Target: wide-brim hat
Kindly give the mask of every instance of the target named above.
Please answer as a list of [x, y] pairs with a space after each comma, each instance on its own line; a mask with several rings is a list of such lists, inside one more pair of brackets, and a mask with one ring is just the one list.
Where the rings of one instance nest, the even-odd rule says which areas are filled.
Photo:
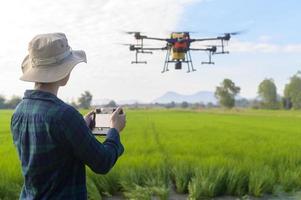
[[20, 80], [32, 82], [49, 83], [58, 81], [66, 77], [78, 63], [83, 62], [87, 62], [86, 55], [84, 51], [80, 50], [72, 50], [68, 43], [67, 39], [64, 33], [50, 33], [46, 34], [41, 34], [34, 37], [29, 44], [28, 48], [29, 54], [25, 58], [22, 63], [22, 68], [23, 74], [20, 78]]

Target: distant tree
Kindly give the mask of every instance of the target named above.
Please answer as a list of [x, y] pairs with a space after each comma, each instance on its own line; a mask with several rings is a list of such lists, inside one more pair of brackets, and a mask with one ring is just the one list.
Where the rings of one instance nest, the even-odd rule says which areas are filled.
[[88, 91], [84, 91], [78, 99], [78, 107], [81, 108], [87, 109], [90, 108], [92, 100], [92, 96], [93, 97], [91, 93]]
[[261, 102], [257, 99], [252, 99], [254, 100], [250, 100], [250, 105], [252, 109], [260, 109], [261, 107]]
[[75, 108], [79, 108], [79, 106], [76, 101], [72, 100], [70, 104], [72, 106]]
[[206, 105], [207, 108], [212, 108], [216, 107], [212, 102], [208, 102]]
[[0, 109], [2, 109], [6, 107], [5, 103], [6, 101], [5, 97], [1, 95], [0, 96]]
[[204, 108], [206, 107], [205, 103], [201, 101], [200, 103], [199, 101], [199, 107]]
[[117, 105], [115, 101], [113, 100], [109, 101], [109, 103], [105, 106], [108, 107], [117, 107]]
[[[293, 109], [301, 109], [301, 76], [300, 78], [301, 73], [299, 72], [290, 78], [290, 82], [287, 84], [286, 85], [284, 91], [284, 96], [286, 104], [289, 105], [291, 104]], [[287, 105], [286, 107], [288, 107]]]
[[136, 102], [133, 104], [133, 108], [137, 109], [138, 107], [139, 109], [139, 104], [140, 103]]
[[202, 102], [199, 102], [192, 104], [192, 106], [193, 109], [198, 109], [205, 108], [205, 104]]
[[6, 102], [6, 107], [10, 109], [14, 109], [21, 101], [22, 100], [21, 97], [17, 96], [11, 96], [13, 97]]
[[181, 108], [188, 108], [189, 106], [188, 102], [184, 101], [181, 103]]
[[167, 104], [166, 105], [165, 107], [168, 108], [172, 108], [176, 107], [176, 103], [173, 101]]
[[287, 110], [291, 109], [292, 107], [292, 103], [290, 98], [289, 97], [285, 98], [287, 97], [283, 97], [282, 100], [282, 107]]
[[235, 106], [235, 97], [240, 91], [240, 87], [235, 86], [235, 84], [232, 80], [228, 79], [224, 79], [220, 86], [216, 87], [215, 96], [218, 100], [221, 106], [228, 108], [231, 108]]
[[237, 107], [246, 108], [246, 107], [250, 107], [251, 102], [247, 99], [246, 98], [243, 98], [235, 100], [235, 104]]
[[258, 88], [258, 92], [259, 96], [261, 99], [261, 104], [263, 108], [270, 109], [274, 109], [279, 108], [277, 100], [277, 89], [273, 79], [265, 79], [259, 84]]

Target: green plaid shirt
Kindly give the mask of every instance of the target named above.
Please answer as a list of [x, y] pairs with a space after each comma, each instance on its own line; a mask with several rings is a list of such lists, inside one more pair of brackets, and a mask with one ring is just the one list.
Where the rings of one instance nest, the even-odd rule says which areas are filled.
[[63, 102], [54, 95], [50, 93], [37, 90], [27, 90], [23, 99], [14, 112], [11, 122], [11, 129], [15, 146], [16, 146], [22, 167], [22, 173], [24, 177], [24, 184], [19, 198], [31, 200], [36, 199], [70, 199], [74, 200], [79, 199], [87, 199], [85, 165], [88, 165], [95, 173], [105, 174], [111, 169], [124, 150], [119, 137], [119, 133], [114, 129], [110, 129], [104, 143], [100, 143], [94, 136], [86, 125], [82, 116], [77, 110]]

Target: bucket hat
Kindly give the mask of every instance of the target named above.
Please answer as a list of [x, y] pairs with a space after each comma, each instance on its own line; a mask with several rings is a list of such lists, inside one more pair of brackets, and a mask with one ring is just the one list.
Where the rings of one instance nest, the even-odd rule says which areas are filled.
[[22, 63], [22, 70], [23, 74], [20, 78], [20, 80], [32, 82], [49, 83], [58, 81], [66, 77], [78, 63], [83, 62], [87, 63], [86, 55], [84, 51], [80, 50], [72, 50], [68, 43], [67, 39], [64, 33], [49, 33], [45, 34], [40, 34], [34, 37], [30, 42], [28, 48], [29, 53], [24, 59]]

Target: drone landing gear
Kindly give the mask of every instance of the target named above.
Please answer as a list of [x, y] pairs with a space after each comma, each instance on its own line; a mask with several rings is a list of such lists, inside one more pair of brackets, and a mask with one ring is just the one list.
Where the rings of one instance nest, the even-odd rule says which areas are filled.
[[131, 64], [147, 64], [147, 61], [132, 61]]
[[[209, 61], [207, 62], [201, 62], [201, 64], [210, 64], [214, 65], [216, 63], [212, 62], [212, 53], [210, 50], [209, 55]], [[215, 54], [216, 54], [216, 53], [215, 52]]]
[[[187, 64], [188, 68], [187, 73], [191, 72], [192, 70], [192, 72], [197, 70], [195, 69], [194, 69], [191, 56], [190, 51], [187, 51], [186, 53], [187, 61], [185, 61]], [[190, 71], [190, 67], [191, 65], [191, 69]]]
[[166, 54], [164, 66], [162, 71], [160, 72], [163, 73], [167, 71], [169, 71], [168, 66], [169, 63], [175, 63], [175, 70], [181, 70], [182, 68], [182, 63], [187, 63], [187, 67], [188, 67], [187, 73], [191, 72], [196, 71], [196, 70], [193, 65], [191, 56], [190, 51], [188, 51], [186, 52], [186, 56], [187, 60], [183, 59], [185, 60], [169, 60], [170, 54], [170, 49], [168, 49]]
[[170, 49], [168, 49], [166, 53], [165, 61], [163, 69], [161, 72], [162, 73], [167, 72], [165, 71], [169, 71], [168, 66], [170, 54]]
[[[138, 54], [141, 53], [147, 54], [151, 54], [153, 53], [149, 51], [145, 51], [141, 50], [143, 51], [136, 49], [135, 57], [135, 61], [132, 61], [131, 64], [147, 64], [147, 62], [145, 61], [138, 61]], [[131, 48], [133, 48], [132, 46]]]

